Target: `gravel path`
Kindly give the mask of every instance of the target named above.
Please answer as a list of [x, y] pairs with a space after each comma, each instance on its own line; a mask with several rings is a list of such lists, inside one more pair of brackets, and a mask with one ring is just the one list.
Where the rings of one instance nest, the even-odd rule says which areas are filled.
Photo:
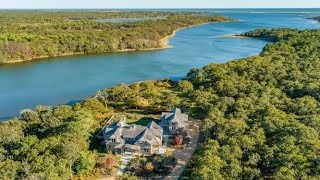
[[181, 176], [184, 171], [194, 152], [197, 146], [199, 138], [199, 126], [195, 123], [191, 124], [190, 125], [190, 133], [192, 138], [190, 144], [184, 149], [178, 149], [173, 152], [173, 156], [177, 159], [178, 164], [177, 165], [168, 176], [163, 179], [166, 180], [176, 180]]
[[121, 165], [117, 174], [119, 176], [123, 175], [123, 174], [125, 170], [127, 165], [134, 157], [129, 155], [122, 155], [121, 158]]

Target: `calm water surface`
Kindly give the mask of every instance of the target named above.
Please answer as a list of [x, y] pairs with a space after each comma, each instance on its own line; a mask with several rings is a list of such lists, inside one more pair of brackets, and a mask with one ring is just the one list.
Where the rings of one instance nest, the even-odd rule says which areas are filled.
[[33, 108], [37, 105], [55, 105], [68, 103], [87, 98], [93, 95], [97, 90], [116, 85], [123, 82], [127, 83], [144, 80], [159, 79], [170, 77], [183, 77], [192, 67], [201, 67], [210, 63], [224, 63], [231, 60], [250, 56], [258, 54], [266, 44], [266, 41], [253, 39], [222, 38], [218, 36], [239, 33], [259, 28], [278, 28], [282, 27], [303, 29], [308, 28], [319, 28], [320, 23], [305, 18], [319, 16], [320, 10], [297, 9], [293, 11], [281, 10], [254, 10], [204, 10], [207, 11], [212, 11], [208, 14], [220, 14], [242, 20], [238, 22], [233, 22], [204, 25], [179, 31], [169, 42], [174, 48], [155, 51], [119, 53], [65, 57], [29, 62], [18, 64], [10, 64], [0, 66], [0, 118], [4, 120], [14, 116], [18, 115], [20, 110], [28, 108]]

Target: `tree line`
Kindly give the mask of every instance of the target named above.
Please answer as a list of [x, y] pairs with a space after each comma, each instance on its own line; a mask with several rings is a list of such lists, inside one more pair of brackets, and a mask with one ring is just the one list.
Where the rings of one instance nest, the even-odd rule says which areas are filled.
[[99, 164], [99, 159], [107, 154], [103, 146], [96, 136], [114, 112], [123, 112], [127, 110], [139, 110], [143, 109], [149, 113], [158, 113], [164, 110], [170, 109], [181, 103], [178, 93], [169, 93], [177, 85], [169, 80], [161, 81], [149, 81], [137, 83], [129, 85], [123, 84], [100, 91], [93, 97], [71, 106], [65, 105], [61, 105], [56, 107], [44, 106], [37, 106], [34, 110], [28, 109], [22, 110], [19, 117], [0, 123], [0, 179], [50, 179], [55, 180], [74, 179], [89, 176], [100, 176], [102, 172], [107, 170]]
[[184, 80], [173, 82], [169, 80], [140, 82], [129, 85], [123, 84], [100, 91], [93, 97], [84, 101], [71, 106], [62, 105], [57, 107], [39, 106], [34, 110], [23, 110], [20, 117], [0, 123], [0, 179], [69, 179], [91, 175], [98, 175], [96, 158], [99, 154], [95, 144], [100, 144], [94, 138], [108, 117], [115, 112], [138, 111], [155, 114], [178, 106], [193, 117], [203, 120], [202, 132], [204, 141], [199, 146], [184, 175], [184, 179], [320, 179], [320, 41], [320, 30], [268, 29], [261, 29], [242, 34], [249, 37], [268, 39], [275, 42], [267, 45], [259, 55], [222, 64], [210, 64], [202, 68], [191, 69]]
[[[64, 55], [98, 53], [113, 52], [127, 50], [141, 50], [151, 48], [162, 48], [163, 46], [161, 39], [171, 34], [178, 29], [190, 26], [207, 23], [214, 22], [230, 21], [231, 19], [220, 16], [192, 16], [196, 13], [148, 12], [134, 12], [126, 11], [122, 12], [96, 11], [42, 11], [0, 11], [0, 62], [4, 63], [9, 62], [30, 60], [38, 58], [59, 56]], [[164, 17], [164, 19], [114, 23], [102, 22], [95, 21], [101, 19], [128, 18], [126, 17]]]
[[317, 17], [311, 18], [320, 22], [320, 16], [318, 17]]
[[298, 179], [320, 179], [320, 173], [320, 128], [320, 30], [268, 29], [261, 29], [242, 34], [249, 37], [268, 39], [276, 43], [266, 45], [260, 55], [242, 59], [223, 64], [210, 64], [201, 69], [193, 69], [188, 73], [187, 80], [192, 83], [195, 89], [188, 95], [194, 103], [193, 112], [204, 119], [204, 124], [202, 130], [205, 140], [194, 156], [188, 170], [185, 173], [186, 179]]

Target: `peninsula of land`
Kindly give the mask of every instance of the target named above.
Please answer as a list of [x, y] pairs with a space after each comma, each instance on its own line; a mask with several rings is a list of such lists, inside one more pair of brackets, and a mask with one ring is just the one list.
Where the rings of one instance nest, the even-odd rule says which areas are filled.
[[[0, 22], [2, 25], [0, 28], [0, 63], [11, 63], [20, 62], [43, 58], [72, 55], [130, 51], [151, 50], [166, 48], [170, 47], [166, 41], [178, 30], [193, 26], [210, 23], [231, 21], [232, 19], [221, 16], [193, 16], [197, 13], [147, 12], [133, 12], [85, 11], [0, 11]], [[141, 19], [139, 21], [123, 22], [112, 23], [99, 21], [100, 19], [131, 18], [132, 17]], [[155, 17], [162, 17], [158, 19], [149, 19]]]
[[316, 20], [320, 22], [320, 16], [316, 17], [310, 18]]
[[[202, 68], [191, 69], [183, 81], [173, 82], [169, 80], [140, 82], [129, 85], [123, 84], [100, 91], [93, 97], [71, 106], [63, 105], [55, 107], [39, 106], [34, 110], [23, 110], [20, 117], [0, 123], [0, 178], [5, 179], [74, 179], [86, 177], [111, 175], [121, 157], [107, 153], [96, 136], [103, 126], [108, 125], [110, 117], [125, 114], [127, 124], [147, 124], [154, 120], [159, 120], [159, 113], [169, 110], [174, 107], [179, 107], [191, 117], [202, 120], [201, 135], [202, 139], [195, 154], [183, 176], [187, 179], [210, 179], [214, 173], [218, 179], [259, 179], [268, 177], [274, 179], [297, 179], [301, 178], [312, 179], [319, 179], [319, 153], [320, 141], [319, 137], [320, 107], [319, 97], [320, 47], [320, 30], [272, 29], [274, 30], [261, 29], [241, 34], [248, 37], [267, 39], [275, 42], [267, 45], [259, 55], [229, 62], [225, 64], [210, 64]], [[138, 168], [131, 171], [118, 179], [135, 179], [165, 175], [173, 165], [167, 161], [175, 160], [169, 152], [166, 156], [142, 161], [138, 157], [128, 167], [140, 167], [145, 164], [145, 168]]]

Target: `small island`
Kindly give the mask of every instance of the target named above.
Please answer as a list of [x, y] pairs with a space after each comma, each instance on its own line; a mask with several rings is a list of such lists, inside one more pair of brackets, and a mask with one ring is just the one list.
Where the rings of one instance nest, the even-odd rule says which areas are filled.
[[316, 17], [310, 18], [316, 20], [320, 22], [320, 16]]

